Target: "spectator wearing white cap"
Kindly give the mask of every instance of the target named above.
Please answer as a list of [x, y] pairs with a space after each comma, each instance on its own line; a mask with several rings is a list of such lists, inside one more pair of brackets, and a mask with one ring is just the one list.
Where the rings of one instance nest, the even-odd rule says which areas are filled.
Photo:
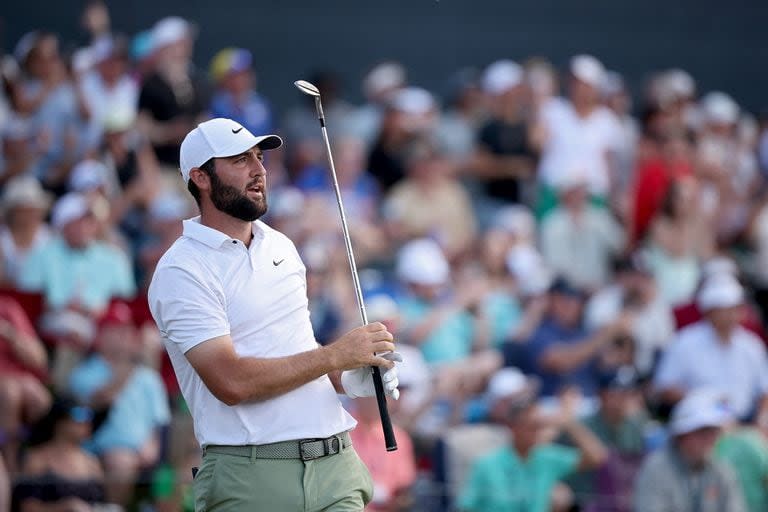
[[705, 318], [681, 330], [670, 344], [660, 363], [654, 379], [654, 386], [660, 400], [667, 404], [677, 403], [687, 392], [700, 387], [706, 387], [718, 391], [728, 400], [728, 404], [739, 419], [765, 421], [768, 413], [768, 357], [764, 346], [757, 336], [740, 326], [744, 300], [744, 290], [733, 276], [724, 274], [709, 277], [698, 292], [697, 303]]
[[110, 36], [105, 36], [96, 40], [90, 48], [95, 67], [81, 78], [78, 85], [91, 114], [89, 122], [92, 133], [94, 146], [99, 143], [103, 134], [106, 122], [111, 112], [118, 111], [131, 111], [135, 117], [137, 112], [139, 91], [138, 84], [128, 73], [128, 53], [127, 44], [124, 39]]
[[362, 90], [367, 102], [355, 110], [349, 128], [352, 132], [360, 136], [368, 148], [374, 143], [381, 126], [390, 97], [407, 84], [406, 70], [398, 61], [385, 61], [374, 66], [364, 77], [362, 83]]
[[[459, 510], [470, 512], [513, 510], [524, 510], [530, 512], [544, 512], [552, 509], [552, 501], [558, 481], [574, 473], [599, 467], [607, 458], [607, 449], [599, 439], [577, 419], [575, 402], [567, 401], [557, 414], [548, 414], [536, 403], [536, 385], [515, 369], [505, 368], [494, 375], [489, 384], [494, 418], [508, 430], [510, 441], [502, 447], [476, 459], [462, 488], [458, 502]], [[553, 433], [561, 432], [572, 441], [574, 448], [550, 442]]]
[[28, 254], [46, 243], [51, 234], [45, 221], [45, 217], [51, 203], [51, 198], [42, 188], [38, 180], [30, 176], [19, 176], [9, 181], [5, 187], [0, 202], [0, 210], [3, 222], [0, 226], [0, 254], [2, 258], [0, 274], [0, 282], [15, 283], [23, 266]]
[[132, 298], [135, 292], [132, 268], [128, 258], [123, 252], [94, 238], [97, 227], [91, 207], [85, 196], [71, 192], [58, 200], [54, 206], [52, 214], [52, 225], [58, 234], [30, 254], [19, 276], [19, 285], [25, 290], [42, 292], [47, 308], [52, 311], [73, 310], [92, 318], [100, 314], [112, 298]]
[[730, 421], [731, 413], [721, 396], [705, 388], [700, 388], [689, 393], [673, 410], [669, 426], [671, 441], [666, 447], [652, 454], [646, 459], [636, 480], [633, 511], [637, 512], [698, 510], [704, 512], [747, 512], [742, 491], [732, 469], [727, 465], [713, 460], [712, 453], [722, 427]]
[[566, 173], [561, 175], [557, 181], [560, 200], [558, 206], [545, 217], [540, 226], [541, 253], [548, 266], [557, 273], [565, 277], [574, 284], [587, 290], [594, 291], [606, 284], [611, 276], [611, 262], [625, 246], [625, 233], [609, 211], [591, 204], [589, 200], [589, 186], [588, 175], [584, 163], [573, 162]]
[[577, 55], [570, 60], [569, 99], [555, 98], [542, 105], [533, 141], [541, 153], [537, 176], [544, 188], [539, 199], [541, 212], [548, 211], [557, 201], [553, 191], [558, 189], [558, 178], [574, 171], [573, 162], [581, 162], [585, 166], [581, 171], [587, 173], [588, 189], [591, 195], [603, 201], [607, 199], [615, 182], [615, 153], [621, 149], [621, 126], [615, 114], [600, 103], [600, 88], [605, 76], [605, 69], [597, 59], [588, 55]]
[[480, 280], [467, 283], [460, 287], [453, 287], [450, 266], [441, 247], [431, 239], [421, 238], [406, 243], [397, 253], [396, 274], [405, 289], [405, 295], [400, 299], [399, 304], [402, 321], [402, 337], [410, 344], [419, 347], [426, 362], [431, 366], [440, 369], [438, 373], [437, 391], [442, 397], [457, 400], [463, 398], [457, 395], [459, 389], [479, 391], [485, 379], [501, 365], [501, 358], [497, 351], [489, 348], [489, 331], [480, 306], [488, 292], [487, 282]]
[[384, 216], [390, 231], [396, 241], [432, 236], [439, 241], [447, 256], [452, 261], [467, 253], [475, 239], [476, 225], [470, 198], [466, 190], [451, 171], [450, 162], [439, 153], [427, 141], [414, 141], [407, 149], [404, 157], [406, 176], [390, 189], [384, 200], [383, 208]]
[[209, 90], [206, 79], [192, 66], [191, 59], [195, 29], [188, 21], [179, 17], [166, 17], [157, 22], [152, 29], [152, 37], [155, 65], [154, 72], [145, 78], [139, 94], [139, 109], [142, 129], [153, 145], [159, 160], [163, 165], [172, 168], [174, 177], [178, 167], [178, 157], [180, 144], [184, 137], [201, 119], [209, 104]]
[[423, 138], [430, 140], [437, 113], [437, 105], [432, 94], [420, 87], [408, 87], [396, 90], [388, 99], [380, 129], [368, 157], [367, 171], [376, 178], [383, 193], [385, 193], [405, 176], [405, 155], [413, 140]]
[[474, 157], [470, 163], [470, 169], [473, 177], [482, 185], [483, 191], [479, 206], [486, 226], [495, 212], [503, 203], [520, 202], [524, 199], [523, 186], [532, 177], [535, 164], [534, 154], [529, 143], [528, 93], [524, 68], [510, 60], [502, 60], [493, 63], [485, 71], [481, 79], [481, 86], [489, 101], [491, 117], [479, 130]]

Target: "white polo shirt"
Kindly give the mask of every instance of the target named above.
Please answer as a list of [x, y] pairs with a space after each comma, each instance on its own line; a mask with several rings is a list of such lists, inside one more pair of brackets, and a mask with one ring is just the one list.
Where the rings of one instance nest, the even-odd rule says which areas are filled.
[[730, 406], [737, 416], [742, 418], [749, 414], [759, 398], [768, 393], [768, 359], [765, 348], [759, 338], [742, 327], [737, 327], [728, 345], [720, 342], [712, 325], [705, 319], [681, 330], [669, 346], [656, 373], [654, 385], [658, 389], [679, 388], [688, 391], [700, 388], [705, 388], [721, 392], [728, 400]]
[[317, 348], [310, 321], [306, 288], [305, 268], [293, 244], [287, 237], [259, 221], [253, 223], [253, 237], [250, 247], [216, 230], [202, 225], [199, 217], [184, 221], [183, 234], [159, 261], [148, 292], [149, 304], [176, 373], [183, 394], [193, 416], [196, 436], [202, 447], [211, 444], [239, 445], [261, 444], [294, 439], [325, 437], [353, 428], [356, 422], [343, 408], [328, 376], [324, 376], [285, 394], [269, 400], [229, 406], [220, 401], [210, 392], [183, 354], [192, 348], [212, 338], [230, 334], [237, 355], [264, 358], [283, 357]]

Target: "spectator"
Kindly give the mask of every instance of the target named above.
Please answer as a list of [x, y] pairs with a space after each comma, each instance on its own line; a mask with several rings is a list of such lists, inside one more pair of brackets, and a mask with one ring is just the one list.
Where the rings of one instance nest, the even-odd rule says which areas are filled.
[[516, 62], [505, 60], [492, 63], [485, 71], [482, 78], [482, 87], [490, 101], [491, 119], [480, 128], [474, 159], [471, 163], [471, 174], [479, 181], [483, 188], [480, 204], [483, 220], [487, 221], [502, 204], [511, 202], [515, 203], [524, 201], [523, 187], [533, 174], [535, 159], [529, 143], [529, 124], [527, 102], [528, 93], [524, 79], [524, 70]]
[[475, 222], [469, 196], [456, 178], [451, 173], [450, 163], [433, 149], [431, 145], [423, 141], [414, 141], [406, 151], [404, 159], [406, 176], [389, 190], [383, 206], [385, 218], [396, 241], [431, 236], [439, 242], [449, 260], [453, 261], [467, 253], [475, 236]]
[[105, 36], [98, 39], [91, 48], [92, 57], [94, 61], [94, 69], [87, 72], [80, 81], [79, 86], [90, 113], [89, 124], [93, 147], [97, 148], [101, 141], [106, 122], [113, 112], [127, 112], [135, 118], [138, 106], [138, 84], [128, 75], [128, 67], [127, 42], [122, 38], [114, 38], [110, 36]]
[[91, 512], [95, 510], [93, 505], [105, 503], [104, 486], [105, 476], [98, 460], [82, 448], [81, 444], [90, 437], [93, 413], [89, 408], [81, 406], [68, 399], [60, 399], [55, 402], [49, 414], [39, 428], [40, 443], [29, 449], [14, 490], [14, 501], [22, 512], [63, 510], [82, 512]]
[[607, 463], [596, 471], [584, 475], [580, 480], [578, 474], [573, 480], [574, 490], [587, 510], [596, 512], [601, 511], [628, 512], [631, 508], [633, 483], [645, 452], [645, 438], [649, 420], [643, 405], [639, 389], [638, 373], [630, 366], [625, 366], [602, 372], [598, 378], [599, 396], [599, 409], [584, 420], [584, 424], [602, 441], [609, 451]]
[[435, 132], [436, 142], [439, 152], [458, 164], [458, 168], [463, 171], [467, 166], [474, 150], [476, 135], [485, 116], [485, 103], [479, 83], [478, 72], [473, 68], [463, 68], [450, 77], [446, 99], [446, 107], [437, 124]]
[[256, 91], [256, 76], [252, 67], [253, 61], [251, 52], [242, 48], [225, 48], [217, 53], [211, 61], [210, 72], [213, 81], [216, 87], [211, 102], [210, 112], [212, 117], [222, 117], [232, 119], [239, 122], [253, 133], [259, 134], [271, 133], [275, 130], [271, 108], [266, 99]]
[[42, 159], [48, 143], [48, 136], [44, 133], [38, 132], [30, 119], [13, 114], [5, 121], [0, 134], [3, 143], [0, 149], [0, 184], [5, 185], [15, 177], [20, 176], [36, 178], [42, 168]]
[[429, 138], [436, 113], [436, 106], [433, 96], [427, 91], [418, 87], [401, 88], [389, 98], [378, 135], [369, 154], [367, 167], [368, 171], [378, 182], [383, 193], [387, 193], [391, 187], [400, 181], [405, 175], [405, 156], [413, 140], [420, 136]]
[[563, 175], [560, 184], [560, 204], [540, 224], [541, 249], [542, 255], [550, 268], [576, 285], [590, 291], [596, 290], [609, 281], [611, 271], [610, 264], [623, 248], [625, 243], [625, 236], [621, 228], [607, 210], [590, 204], [588, 198], [588, 184], [584, 168], [580, 168], [569, 174]]
[[518, 365], [522, 361], [523, 366], [541, 379], [541, 394], [545, 397], [554, 397], [569, 387], [574, 387], [587, 397], [595, 396], [596, 390], [596, 363], [598, 355], [610, 344], [620, 337], [626, 334], [631, 325], [632, 317], [626, 314], [592, 334], [588, 333], [582, 325], [582, 314], [585, 298], [584, 293], [570, 284], [564, 278], [558, 278], [549, 289], [547, 309], [540, 323], [531, 336], [523, 346], [524, 352], [521, 357], [519, 351], [507, 352], [506, 365]]
[[622, 207], [619, 211], [626, 212], [627, 190], [633, 179], [633, 175], [636, 158], [636, 153], [640, 131], [639, 123], [632, 115], [632, 98], [622, 76], [613, 70], [605, 73], [603, 82], [600, 87], [602, 101], [615, 115], [621, 128], [615, 153], [615, 164], [616, 174], [615, 191]]
[[140, 470], [153, 467], [160, 458], [160, 428], [168, 423], [170, 419], [167, 396], [160, 377], [155, 371], [140, 364], [142, 348], [130, 309], [127, 305], [118, 302], [113, 304], [100, 321], [94, 354], [72, 371], [69, 381], [70, 390], [77, 399], [89, 405], [104, 416], [104, 421], [95, 431], [87, 447], [101, 458], [108, 475], [107, 486], [107, 496], [111, 501], [125, 505], [129, 500]]
[[43, 416], [51, 406], [51, 396], [45, 385], [47, 370], [47, 355], [44, 347], [25, 312], [15, 300], [8, 296], [0, 295], [0, 410], [4, 411], [0, 417], [0, 455], [4, 456], [6, 465], [11, 472], [16, 471], [18, 448], [23, 440], [26, 428]]
[[498, 353], [488, 347], [488, 329], [482, 319], [477, 317], [478, 305], [487, 292], [487, 283], [480, 281], [455, 292], [449, 289], [450, 268], [440, 248], [433, 240], [419, 239], [408, 243], [400, 249], [397, 258], [397, 275], [407, 290], [399, 305], [402, 318], [402, 336], [409, 343], [420, 348], [426, 362], [434, 368], [439, 368], [436, 385], [438, 394], [459, 401], [464, 399], [466, 394], [481, 391], [485, 381], [502, 363]]
[[363, 80], [363, 93], [367, 102], [355, 111], [352, 118], [351, 132], [359, 135], [368, 149], [373, 144], [382, 124], [388, 102], [395, 93], [407, 85], [406, 71], [400, 63], [392, 61], [387, 61], [376, 65], [367, 73]]
[[[599, 103], [599, 88], [605, 78], [605, 69], [597, 59], [588, 55], [577, 55], [570, 60], [569, 99], [554, 98], [544, 104], [539, 113], [539, 125], [534, 129], [533, 144], [542, 152], [537, 174], [543, 187], [539, 201], [540, 213], [548, 212], [556, 202], [557, 179], [575, 172], [586, 172], [587, 191], [602, 204], [606, 202], [616, 182], [615, 169], [615, 154], [622, 149], [619, 136], [622, 132], [620, 122], [609, 109]], [[585, 166], [581, 169], [573, 169], [573, 162], [582, 162]]]
[[692, 297], [700, 275], [699, 262], [711, 255], [713, 247], [711, 225], [700, 209], [701, 199], [697, 182], [693, 178], [676, 181], [669, 189], [660, 211], [652, 223], [648, 243], [649, 264], [655, 277], [663, 298], [673, 307], [685, 303]]
[[82, 156], [79, 135], [90, 115], [82, 96], [71, 81], [67, 67], [59, 51], [58, 37], [51, 33], [31, 32], [24, 36], [17, 46], [17, 53], [24, 74], [20, 81], [12, 86], [12, 103], [19, 115], [31, 120], [34, 131], [43, 135], [47, 140], [39, 166], [36, 170], [37, 176], [43, 183], [46, 188], [57, 189], [65, 184], [68, 170], [72, 160]]
[[736, 417], [744, 420], [755, 418], [762, 420], [768, 417], [768, 357], [764, 346], [759, 338], [739, 325], [744, 299], [743, 289], [735, 278], [727, 274], [711, 276], [703, 285], [698, 295], [698, 306], [704, 315], [704, 319], [681, 330], [664, 355], [655, 376], [654, 385], [661, 401], [667, 404], [674, 404], [695, 388], [705, 387], [716, 390], [724, 396]]
[[[365, 510], [394, 512], [410, 510], [413, 500], [411, 488], [416, 479], [416, 463], [410, 434], [397, 425], [393, 425], [395, 436], [398, 442], [398, 451], [393, 453], [386, 453], [384, 438], [376, 399], [371, 397], [355, 399], [353, 407], [353, 415], [358, 422], [356, 427], [350, 434], [356, 451], [371, 473], [374, 485], [373, 501]], [[397, 408], [397, 404], [390, 400], [390, 409]]]
[[713, 461], [712, 452], [723, 425], [728, 421], [729, 415], [727, 408], [719, 402], [717, 396], [705, 390], [690, 392], [673, 410], [669, 428], [672, 438], [668, 446], [652, 454], [644, 463], [637, 478], [634, 495], [634, 511], [639, 512], [693, 510], [727, 512], [746, 512], [746, 508], [740, 487], [730, 467]]
[[72, 193], [60, 199], [54, 206], [51, 223], [58, 234], [29, 255], [19, 277], [21, 289], [42, 292], [49, 313], [44, 320], [44, 330], [52, 334], [75, 335], [82, 342], [89, 343], [95, 318], [105, 310], [109, 300], [116, 297], [132, 298], [136, 290], [131, 268], [126, 255], [116, 248], [95, 240], [96, 223], [90, 205], [83, 195]]
[[37, 180], [30, 176], [20, 176], [9, 181], [3, 191], [2, 200], [1, 198], [3, 223], [0, 227], [0, 253], [2, 257], [2, 271], [0, 271], [0, 282], [14, 285], [25, 262], [29, 253], [36, 250], [47, 242], [50, 236], [50, 232], [44, 220], [52, 199], [42, 188]]
[[730, 465], [739, 480], [747, 506], [748, 511], [768, 510], [768, 488], [765, 484], [768, 479], [768, 441], [766, 441], [765, 432], [755, 428], [734, 425], [730, 428], [726, 428], [715, 446], [714, 458]]
[[[603, 463], [607, 455], [606, 447], [583, 425], [576, 420], [575, 411], [571, 403], [565, 404], [559, 414], [547, 416], [537, 404], [531, 391], [529, 382], [523, 377], [517, 393], [510, 390], [506, 396], [497, 400], [493, 406], [502, 423], [509, 429], [512, 440], [510, 444], [475, 461], [459, 498], [459, 509], [463, 511], [509, 511], [544, 512], [549, 510], [553, 492], [558, 481], [574, 472], [596, 468]], [[547, 430], [554, 429], [564, 431], [575, 445], [576, 449], [547, 442]]]
[[636, 353], [634, 359], [634, 364], [643, 376], [651, 374], [658, 357], [674, 334], [675, 328], [675, 320], [672, 310], [660, 295], [658, 288], [648, 267], [646, 259], [641, 253], [617, 261], [615, 281], [592, 296], [587, 304], [585, 312], [585, 324], [588, 329], [593, 331], [613, 321], [625, 311], [633, 312], [634, 318], [631, 328], [631, 334], [636, 344]]
[[164, 166], [172, 168], [174, 179], [178, 173], [179, 148], [184, 136], [201, 120], [209, 104], [209, 95], [207, 83], [191, 64], [194, 34], [193, 27], [184, 19], [177, 17], [167, 17], [157, 22], [152, 29], [152, 40], [154, 53], [155, 69], [144, 81], [139, 96], [139, 105], [143, 130], [152, 143], [160, 163]]

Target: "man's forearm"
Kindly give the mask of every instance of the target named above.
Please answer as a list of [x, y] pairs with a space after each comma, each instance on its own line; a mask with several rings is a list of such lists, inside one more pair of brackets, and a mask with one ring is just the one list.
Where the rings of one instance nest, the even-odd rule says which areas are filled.
[[579, 469], [584, 470], [592, 469], [600, 466], [608, 458], [608, 450], [596, 435], [585, 426], [577, 421], [571, 421], [566, 425], [564, 429], [581, 453], [581, 461]]
[[559, 344], [552, 347], [543, 354], [541, 364], [548, 370], [556, 372], [568, 372], [583, 365], [593, 358], [597, 353], [612, 337], [612, 331], [607, 328], [602, 330], [587, 340], [574, 344]]

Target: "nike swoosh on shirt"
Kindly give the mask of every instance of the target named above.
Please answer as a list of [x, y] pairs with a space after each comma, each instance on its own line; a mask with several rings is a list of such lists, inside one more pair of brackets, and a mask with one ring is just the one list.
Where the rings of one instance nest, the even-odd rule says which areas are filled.
[[277, 260], [273, 260], [273, 265], [276, 266], [280, 265], [284, 260], [285, 259], [280, 259], [279, 261]]
[[232, 133], [235, 134], [239, 133], [243, 128], [242, 125], [240, 128], [236, 129], [232, 129]]

